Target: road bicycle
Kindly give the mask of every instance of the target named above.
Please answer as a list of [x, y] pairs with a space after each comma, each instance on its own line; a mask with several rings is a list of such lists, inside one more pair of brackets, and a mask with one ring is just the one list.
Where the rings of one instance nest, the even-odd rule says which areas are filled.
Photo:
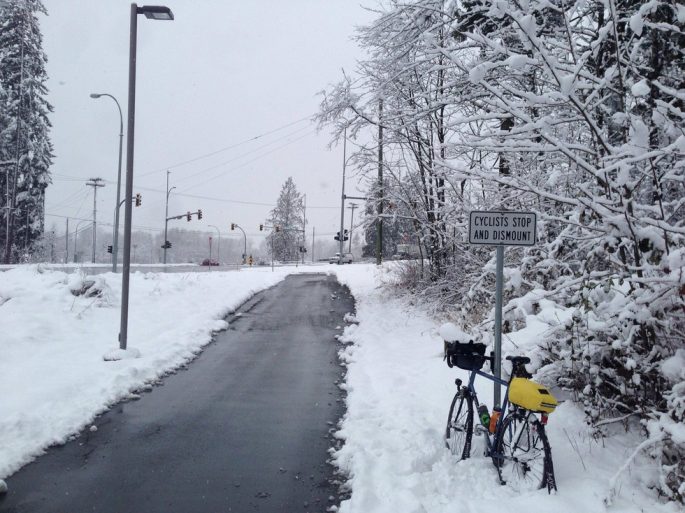
[[[485, 357], [486, 345], [479, 343], [445, 342], [445, 359], [450, 367], [455, 366], [470, 372], [468, 383], [464, 386], [461, 379], [454, 380], [458, 388], [451, 404], [445, 434], [446, 445], [460, 460], [470, 458], [473, 434], [485, 436], [485, 456], [491, 459], [497, 470], [500, 484], [508, 484], [521, 491], [534, 489], [547, 488], [549, 492], [556, 489], [551, 449], [545, 430], [549, 414], [555, 409], [557, 402], [547, 388], [533, 381], [525, 366], [531, 359], [523, 356], [510, 356], [506, 358], [512, 365], [511, 378], [507, 381], [481, 370], [486, 361], [490, 361], [490, 368], [494, 369], [494, 354]], [[480, 403], [474, 385], [477, 375], [507, 387], [501, 406], [496, 404], [491, 415], [485, 404]], [[478, 421], [474, 423], [474, 412], [478, 413]]]

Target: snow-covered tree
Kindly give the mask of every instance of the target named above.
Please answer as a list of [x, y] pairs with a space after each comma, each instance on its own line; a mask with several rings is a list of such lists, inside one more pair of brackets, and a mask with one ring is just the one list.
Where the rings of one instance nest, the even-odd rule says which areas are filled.
[[[665, 465], [660, 491], [682, 501], [685, 447], [676, 434], [677, 423], [685, 421], [685, 382], [660, 366], [678, 351], [685, 351], [685, 241], [683, 204], [685, 195], [684, 80], [684, 20], [682, 7], [673, 1], [601, 0], [584, 2], [489, 0], [417, 0], [408, 2], [388, 1], [376, 21], [361, 30], [359, 40], [369, 55], [356, 72], [326, 92], [319, 121], [354, 135], [378, 124], [383, 127], [384, 200], [401, 202], [425, 249], [430, 271], [422, 281], [410, 281], [417, 291], [471, 326], [492, 323], [494, 297], [493, 250], [465, 246], [468, 211], [492, 209], [535, 211], [538, 217], [538, 245], [529, 249], [509, 248], [505, 265], [511, 278], [505, 286], [505, 302], [533, 291], [577, 312], [570, 323], [541, 341], [548, 362], [556, 369], [559, 385], [573, 389], [592, 423], [599, 425], [638, 412]], [[374, 148], [362, 148], [357, 161], [374, 185]], [[514, 306], [505, 309], [505, 331], [517, 323]], [[377, 106], [383, 100], [382, 116]]]
[[44, 208], [45, 190], [51, 181], [49, 171], [53, 156], [49, 133], [51, 125], [48, 116], [53, 107], [46, 101], [47, 89], [46, 56], [42, 49], [42, 39], [37, 14], [46, 13], [42, 0], [9, 0], [0, 5], [0, 124], [0, 165], [2, 169], [0, 176], [3, 209], [1, 214], [0, 233], [3, 243], [4, 260], [8, 262], [20, 253], [30, 252], [33, 244], [41, 238], [44, 228]]
[[283, 261], [297, 260], [301, 257], [300, 248], [305, 245], [304, 232], [304, 213], [304, 195], [298, 192], [292, 177], [289, 177], [283, 185], [275, 208], [270, 212], [269, 221], [272, 230], [267, 240], [275, 259]]

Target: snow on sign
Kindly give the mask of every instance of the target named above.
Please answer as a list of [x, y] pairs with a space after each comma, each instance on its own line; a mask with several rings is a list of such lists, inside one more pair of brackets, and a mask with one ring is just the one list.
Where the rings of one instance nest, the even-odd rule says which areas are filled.
[[469, 244], [499, 245], [510, 245], [531, 246], [535, 245], [536, 235], [536, 214], [532, 212], [490, 211], [472, 211], [470, 215], [469, 230]]

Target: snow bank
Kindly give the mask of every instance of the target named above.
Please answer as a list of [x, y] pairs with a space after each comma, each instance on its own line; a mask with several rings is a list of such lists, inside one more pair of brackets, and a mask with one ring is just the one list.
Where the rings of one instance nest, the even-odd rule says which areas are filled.
[[[454, 378], [467, 378], [467, 373], [459, 369], [449, 369], [443, 361], [443, 341], [439, 334], [440, 323], [407, 300], [380, 285], [387, 281], [387, 270], [368, 266], [351, 266], [333, 269], [341, 282], [349, 286], [356, 300], [355, 325], [347, 326], [341, 339], [347, 342], [340, 353], [347, 366], [347, 412], [336, 435], [345, 442], [333, 455], [333, 462], [348, 475], [351, 497], [340, 505], [340, 513], [443, 513], [489, 511], [504, 507], [510, 512], [545, 513], [607, 512], [606, 500], [614, 487], [617, 491], [609, 511], [625, 513], [678, 511], [676, 504], [659, 504], [646, 487], [653, 483], [656, 466], [641, 453], [630, 466], [630, 472], [615, 474], [641, 441], [635, 436], [627, 435], [619, 428], [616, 435], [602, 440], [594, 439], [585, 423], [583, 411], [567, 400], [551, 416], [548, 428], [559, 491], [551, 496], [544, 490], [520, 494], [508, 487], [499, 485], [494, 467], [482, 454], [484, 441], [475, 436], [471, 459], [458, 462], [444, 446], [443, 438], [448, 409], [455, 387]], [[523, 328], [512, 334], [506, 346], [513, 353], [516, 345], [532, 354], [541, 331], [564, 320], [570, 313], [532, 294], [521, 299], [518, 305], [524, 318]], [[477, 380], [479, 397], [491, 406], [492, 388], [485, 380]], [[451, 336], [456, 332], [447, 328], [447, 334]]]

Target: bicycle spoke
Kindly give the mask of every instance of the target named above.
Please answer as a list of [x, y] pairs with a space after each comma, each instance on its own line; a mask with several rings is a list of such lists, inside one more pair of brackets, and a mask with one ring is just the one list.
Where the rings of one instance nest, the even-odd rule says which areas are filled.
[[471, 440], [473, 427], [473, 408], [470, 396], [461, 389], [455, 396], [451, 405], [445, 435], [445, 441], [447, 446], [452, 453], [460, 459], [465, 459], [469, 457], [470, 453]]
[[542, 425], [532, 416], [514, 414], [508, 417], [502, 427], [497, 446], [497, 455], [492, 458], [498, 469], [501, 481], [521, 491], [535, 489], [545, 486], [547, 479], [546, 473], [547, 462], [551, 460], [551, 452]]

